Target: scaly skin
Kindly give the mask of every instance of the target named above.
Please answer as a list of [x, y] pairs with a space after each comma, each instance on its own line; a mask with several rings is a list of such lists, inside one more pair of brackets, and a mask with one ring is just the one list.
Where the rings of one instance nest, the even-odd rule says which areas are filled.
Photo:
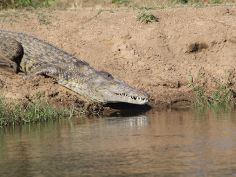
[[13, 32], [4, 30], [0, 30], [0, 64], [4, 65], [8, 61], [10, 61], [8, 65], [14, 67], [16, 72], [20, 70], [29, 76], [41, 74], [47, 75], [56, 79], [59, 84], [68, 88], [96, 102], [109, 103], [122, 102], [136, 104], [146, 104], [148, 101], [148, 95], [144, 92], [129, 86], [123, 81], [116, 79], [109, 73], [102, 71], [98, 71], [93, 68], [87, 63], [48, 43], [31, 36], [21, 33]]

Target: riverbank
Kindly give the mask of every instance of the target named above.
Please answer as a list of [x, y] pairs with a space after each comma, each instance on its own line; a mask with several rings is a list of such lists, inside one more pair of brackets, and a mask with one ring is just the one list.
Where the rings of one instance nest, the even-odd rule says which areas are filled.
[[[230, 85], [231, 89], [235, 90], [236, 73], [235, 69], [236, 63], [236, 8], [232, 6], [218, 6], [216, 7], [192, 8], [194, 7], [158, 9], [150, 11], [159, 19], [155, 22], [146, 24], [136, 20], [140, 10], [136, 10], [129, 8], [87, 8], [75, 10], [49, 10], [45, 9], [15, 10], [0, 11], [0, 28], [10, 30], [22, 32], [32, 35], [49, 42], [87, 62], [92, 66], [98, 70], [104, 70], [133, 86], [145, 91], [151, 96], [150, 104], [152, 107], [161, 109], [178, 106], [189, 106], [193, 100], [193, 89], [188, 85], [191, 82], [203, 87], [210, 93], [220, 85], [225, 84]], [[98, 105], [95, 106], [87, 100], [80, 96], [60, 86], [52, 79], [38, 76], [31, 80], [25, 80], [22, 78], [23, 74], [14, 74], [10, 69], [0, 68], [0, 91], [5, 97], [10, 99], [32, 101], [39, 95], [51, 103], [65, 106], [68, 105], [75, 105], [75, 107], [86, 107], [86, 109], [100, 109]]]

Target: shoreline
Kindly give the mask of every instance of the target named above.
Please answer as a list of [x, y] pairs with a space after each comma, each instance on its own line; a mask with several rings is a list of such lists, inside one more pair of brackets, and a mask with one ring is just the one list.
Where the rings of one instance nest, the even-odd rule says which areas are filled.
[[[80, 9], [80, 11], [72, 10], [56, 10], [50, 11], [46, 9], [26, 10], [14, 10], [14, 12], [3, 11], [0, 17], [0, 28], [14, 31], [23, 32], [44, 40], [66, 51], [87, 62], [97, 70], [103, 70], [109, 72], [115, 77], [126, 82], [130, 85], [146, 92], [151, 96], [150, 106], [157, 110], [168, 109], [174, 107], [189, 107], [193, 100], [193, 90], [188, 86], [191, 79], [195, 84], [205, 88], [209, 94], [220, 85], [229, 84], [232, 90], [236, 90], [236, 63], [235, 58], [236, 52], [236, 27], [234, 22], [236, 21], [236, 7], [215, 6], [217, 7], [191, 8], [176, 8], [157, 10], [152, 10], [153, 14], [158, 17], [159, 21], [147, 24], [137, 21], [137, 12], [130, 9], [123, 10], [118, 8], [114, 12], [97, 10]], [[4, 68], [0, 68], [0, 91], [6, 98], [18, 100], [32, 100], [39, 94], [52, 104], [65, 106], [73, 104], [79, 107], [85, 105], [90, 105], [89, 101], [75, 93], [60, 86], [52, 79], [41, 76], [36, 77], [30, 81], [22, 79], [22, 73], [18, 74], [14, 74], [10, 69]]]

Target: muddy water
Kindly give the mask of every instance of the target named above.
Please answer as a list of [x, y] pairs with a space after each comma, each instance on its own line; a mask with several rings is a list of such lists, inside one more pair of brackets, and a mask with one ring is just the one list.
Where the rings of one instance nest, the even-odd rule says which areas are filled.
[[95, 120], [96, 121], [84, 121], [78, 120], [44, 124], [40, 124], [6, 129], [0, 131], [0, 177], [75, 177], [79, 176], [114, 177], [139, 177], [147, 176], [174, 177], [178, 176], [185, 177], [211, 177], [236, 176], [236, 113], [216, 115], [212, 113], [201, 116], [191, 112], [166, 112], [162, 113], [151, 113], [134, 117], [113, 117]]

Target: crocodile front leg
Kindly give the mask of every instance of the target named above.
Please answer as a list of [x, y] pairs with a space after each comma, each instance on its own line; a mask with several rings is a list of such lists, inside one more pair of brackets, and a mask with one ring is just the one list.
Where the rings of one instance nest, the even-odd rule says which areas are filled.
[[15, 73], [17, 73], [19, 69], [16, 63], [10, 59], [5, 57], [5, 56], [0, 53], [0, 66], [3, 67], [8, 67], [13, 68]]
[[5, 66], [13, 68], [16, 73], [18, 73], [20, 70], [20, 63], [22, 58], [24, 54], [24, 51], [22, 46], [21, 43], [14, 39], [9, 37], [0, 37], [0, 66]]

